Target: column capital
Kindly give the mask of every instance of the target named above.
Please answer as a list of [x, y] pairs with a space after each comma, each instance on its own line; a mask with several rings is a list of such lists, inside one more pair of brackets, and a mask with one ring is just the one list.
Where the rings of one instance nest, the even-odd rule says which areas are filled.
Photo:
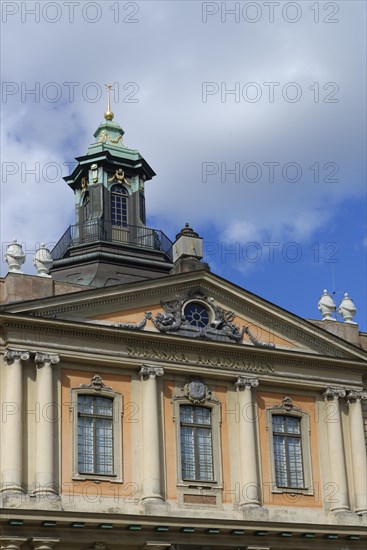
[[239, 376], [235, 382], [234, 383], [236, 389], [240, 390], [248, 388], [253, 388], [258, 387], [260, 381], [256, 378], [248, 378], [240, 376]]
[[28, 540], [26, 539], [28, 538], [13, 536], [14, 537], [9, 536], [0, 536], [0, 549], [3, 550], [19, 550], [21, 545]]
[[349, 404], [358, 400], [367, 400], [367, 391], [361, 390], [349, 390], [347, 393], [347, 403]]
[[147, 378], [155, 378], [163, 375], [165, 370], [161, 367], [157, 367], [153, 366], [143, 365], [140, 370], [139, 373], [142, 379]]
[[9, 364], [10, 364], [16, 360], [23, 361], [25, 361], [29, 359], [30, 355], [28, 351], [22, 350], [11, 349], [7, 349], [4, 353], [3, 360]]
[[36, 368], [37, 368], [39, 364], [51, 363], [53, 365], [57, 365], [60, 361], [60, 356], [57, 354], [52, 354], [40, 352], [36, 352], [34, 362], [35, 360]]
[[325, 400], [332, 400], [335, 398], [344, 397], [346, 396], [346, 392], [343, 388], [326, 387], [322, 394]]
[[55, 545], [60, 542], [60, 539], [47, 538], [41, 537], [39, 538], [37, 537], [32, 539], [32, 543], [34, 550], [52, 550]]
[[174, 550], [175, 548], [171, 543], [167, 542], [151, 541], [149, 541], [144, 544], [143, 549], [146, 550]]

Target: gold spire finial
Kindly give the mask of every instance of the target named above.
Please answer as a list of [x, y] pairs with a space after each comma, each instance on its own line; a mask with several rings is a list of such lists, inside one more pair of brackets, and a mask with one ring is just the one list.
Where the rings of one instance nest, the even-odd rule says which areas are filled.
[[107, 120], [111, 120], [114, 118], [114, 114], [111, 110], [110, 103], [110, 91], [113, 87], [114, 86], [108, 83], [106, 84], [105, 84], [107, 91], [107, 110], [104, 114], [105, 119]]

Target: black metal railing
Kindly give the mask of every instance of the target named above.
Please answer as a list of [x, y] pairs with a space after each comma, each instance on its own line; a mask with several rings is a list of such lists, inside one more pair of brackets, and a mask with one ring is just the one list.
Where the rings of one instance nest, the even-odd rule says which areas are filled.
[[131, 225], [121, 226], [116, 226], [109, 222], [98, 220], [91, 220], [86, 222], [73, 225], [68, 228], [51, 252], [51, 256], [55, 260], [62, 258], [70, 248], [80, 245], [96, 242], [105, 242], [117, 244], [127, 244], [136, 247], [163, 251], [172, 261], [172, 242], [162, 231], [149, 228]]

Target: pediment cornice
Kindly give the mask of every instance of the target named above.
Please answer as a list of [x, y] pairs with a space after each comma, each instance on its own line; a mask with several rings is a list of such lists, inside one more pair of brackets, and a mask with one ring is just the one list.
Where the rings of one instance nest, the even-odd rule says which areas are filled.
[[364, 357], [363, 351], [303, 319], [278, 307], [273, 304], [210, 273], [200, 272], [168, 277], [115, 287], [93, 290], [76, 295], [72, 294], [30, 302], [22, 307], [21, 304], [11, 304], [6, 310], [44, 318], [68, 316], [87, 317], [107, 312], [126, 311], [135, 307], [146, 307], [148, 312], [150, 304], [176, 299], [194, 289], [199, 289], [227, 308], [240, 313], [265, 330], [272, 331], [281, 337], [289, 340], [298, 348], [300, 353], [304, 351], [334, 357]]

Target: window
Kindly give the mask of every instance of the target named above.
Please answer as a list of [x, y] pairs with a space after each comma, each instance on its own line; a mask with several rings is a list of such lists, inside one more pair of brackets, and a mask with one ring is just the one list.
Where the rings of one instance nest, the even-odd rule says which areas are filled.
[[113, 475], [114, 471], [113, 448], [113, 399], [94, 395], [78, 395], [78, 473], [90, 474]]
[[128, 192], [127, 192], [126, 188], [119, 184], [111, 186], [111, 217], [112, 225], [126, 227], [128, 222], [127, 207]]
[[210, 481], [214, 481], [212, 446], [211, 411], [209, 408], [198, 406], [180, 405], [180, 426], [181, 448], [181, 456], [182, 480]]
[[267, 409], [267, 427], [269, 435], [269, 441], [271, 461], [271, 472], [273, 492], [278, 493], [287, 492], [313, 495], [310, 443], [310, 422], [308, 414], [294, 405], [291, 398], [287, 397], [281, 402], [284, 404]]
[[301, 418], [284, 415], [273, 415], [272, 420], [274, 455], [275, 478], [277, 487], [287, 487], [304, 488], [304, 483], [301, 431]]
[[176, 387], [173, 398], [173, 414], [175, 426], [176, 448], [177, 496], [181, 506], [195, 506], [222, 505], [222, 497], [221, 430], [221, 403], [215, 396], [214, 387], [206, 385], [204, 381], [198, 378], [189, 378]]
[[190, 325], [198, 328], [202, 328], [206, 327], [209, 323], [209, 319], [210, 319], [208, 310], [200, 303], [196, 302], [189, 302], [184, 308], [184, 315], [187, 321]]
[[115, 393], [112, 389], [105, 386], [99, 377], [94, 376], [90, 385], [85, 385], [71, 390], [71, 400], [73, 415], [73, 479], [96, 479], [122, 482], [122, 425], [121, 421], [122, 403], [122, 395]]

